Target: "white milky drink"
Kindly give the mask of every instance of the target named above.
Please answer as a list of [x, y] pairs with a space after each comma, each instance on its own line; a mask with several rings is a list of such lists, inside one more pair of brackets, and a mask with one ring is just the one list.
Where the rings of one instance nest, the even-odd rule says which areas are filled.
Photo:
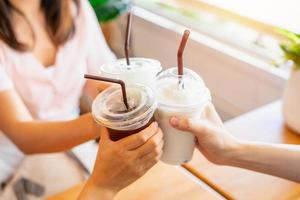
[[130, 58], [130, 64], [131, 65], [127, 66], [126, 59], [120, 59], [114, 62], [105, 64], [101, 66], [101, 74], [106, 77], [123, 80], [126, 84], [139, 84], [147, 86], [152, 88], [156, 78], [156, 76], [161, 70], [162, 69], [161, 64], [159, 61], [153, 59], [143, 58]]
[[192, 157], [195, 146], [195, 137], [190, 133], [178, 130], [174, 128], [170, 125], [169, 121], [172, 116], [185, 117], [193, 119], [194, 118], [200, 118], [204, 107], [211, 99], [211, 96], [201, 77], [191, 70], [184, 68], [184, 75], [179, 77], [177, 73], [177, 68], [172, 68], [162, 72], [156, 79], [156, 92], [158, 104], [158, 107], [155, 113], [155, 119], [159, 124], [164, 134], [164, 141], [163, 154], [161, 160], [167, 164], [178, 165], [189, 161]]

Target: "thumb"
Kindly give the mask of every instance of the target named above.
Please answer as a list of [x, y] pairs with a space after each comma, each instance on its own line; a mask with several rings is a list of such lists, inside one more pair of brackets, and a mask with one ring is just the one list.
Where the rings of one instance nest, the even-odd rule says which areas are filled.
[[203, 134], [208, 132], [208, 126], [204, 123], [199, 122], [201, 121], [197, 121], [187, 118], [171, 117], [169, 123], [175, 128], [179, 130], [190, 132], [194, 134], [195, 135]]

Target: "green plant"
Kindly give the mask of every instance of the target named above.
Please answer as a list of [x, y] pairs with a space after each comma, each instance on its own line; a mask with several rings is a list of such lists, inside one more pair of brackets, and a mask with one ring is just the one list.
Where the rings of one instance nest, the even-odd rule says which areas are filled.
[[284, 53], [285, 58], [286, 60], [290, 60], [294, 62], [295, 70], [300, 70], [300, 34], [295, 33], [284, 29], [278, 29], [278, 32], [286, 38], [290, 42], [281, 43], [280, 46]]
[[125, 12], [129, 9], [130, 4], [130, 0], [89, 0], [91, 4], [94, 9], [96, 14], [99, 21], [100, 22], [106, 22], [116, 18], [118, 16]]

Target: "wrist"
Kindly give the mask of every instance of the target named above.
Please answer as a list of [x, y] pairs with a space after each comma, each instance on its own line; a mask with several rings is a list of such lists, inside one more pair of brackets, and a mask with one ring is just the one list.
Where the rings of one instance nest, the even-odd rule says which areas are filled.
[[118, 192], [110, 188], [105, 185], [99, 183], [99, 181], [96, 181], [93, 175], [92, 175], [88, 181], [86, 185], [86, 190], [88, 191], [89, 195], [90, 196], [94, 197], [96, 199], [101, 198], [99, 199], [108, 200], [112, 200], [117, 193]]
[[223, 165], [234, 165], [235, 162], [240, 159], [241, 156], [247, 147], [247, 143], [244, 142], [239, 140], [234, 139], [234, 141], [232, 142], [223, 150], [221, 162], [220, 164]]
[[107, 180], [106, 176], [101, 173], [99, 173], [99, 170], [96, 174], [95, 172], [95, 168], [94, 171], [91, 176], [89, 180], [95, 187], [100, 188], [101, 188], [101, 190], [108, 192], [106, 193], [110, 193], [114, 194], [118, 193], [120, 189], [116, 187], [115, 188], [115, 184], [113, 184], [112, 185], [111, 180]]

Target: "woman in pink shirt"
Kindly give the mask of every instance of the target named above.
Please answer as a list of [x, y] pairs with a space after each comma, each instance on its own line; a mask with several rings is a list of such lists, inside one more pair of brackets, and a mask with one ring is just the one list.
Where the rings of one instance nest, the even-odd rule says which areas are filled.
[[[107, 136], [106, 130], [100, 131], [101, 127], [95, 124], [90, 113], [79, 117], [79, 98], [86, 93], [91, 100], [98, 93], [98, 89], [104, 89], [107, 85], [84, 80], [83, 75], [87, 73], [97, 74], [99, 66], [106, 62], [116, 59], [107, 46], [100, 30], [95, 16], [87, 0], [0, 0], [0, 183], [5, 181], [13, 172], [20, 162], [24, 153], [28, 154], [64, 151], [84, 142], [95, 138], [102, 134], [104, 139], [100, 147], [102, 155], [97, 164], [98, 174], [91, 180], [96, 180], [99, 191], [104, 194], [103, 189], [114, 188], [109, 193], [117, 191], [131, 182], [144, 173], [156, 163], [161, 152], [162, 134], [156, 123], [141, 132], [120, 142], [111, 142]], [[108, 170], [113, 171], [117, 167], [115, 175], [107, 178], [103, 177]], [[127, 154], [128, 150], [132, 154]]]

